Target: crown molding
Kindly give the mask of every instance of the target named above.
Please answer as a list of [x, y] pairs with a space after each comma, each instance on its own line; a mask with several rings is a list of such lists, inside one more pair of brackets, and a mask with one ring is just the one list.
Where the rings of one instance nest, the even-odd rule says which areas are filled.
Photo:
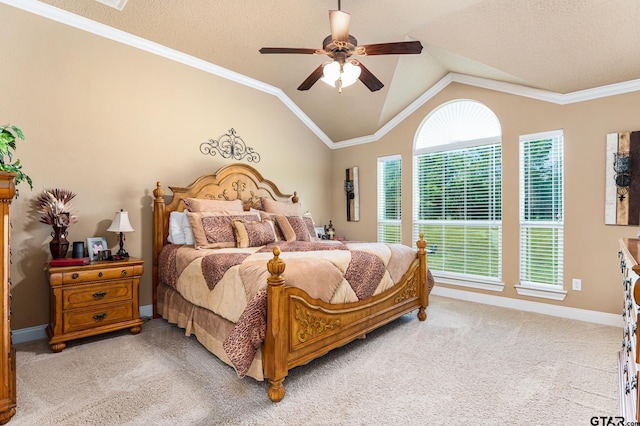
[[413, 102], [371, 135], [339, 141], [333, 141], [280, 89], [244, 75], [142, 38], [40, 2], [36, 0], [0, 0], [0, 4], [5, 4], [91, 33], [186, 65], [275, 96], [323, 142], [329, 149], [338, 149], [377, 141], [453, 82], [539, 100], [556, 104], [564, 105], [633, 92], [640, 90], [640, 79], [607, 85], [564, 94], [485, 78], [449, 72]]

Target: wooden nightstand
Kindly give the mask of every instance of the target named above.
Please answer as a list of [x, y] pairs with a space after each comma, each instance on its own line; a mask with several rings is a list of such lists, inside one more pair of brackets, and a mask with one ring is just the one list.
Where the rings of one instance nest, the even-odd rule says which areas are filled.
[[138, 290], [140, 278], [143, 273], [143, 259], [130, 258], [120, 261], [97, 261], [87, 265], [55, 267], [47, 265], [46, 270], [51, 290], [50, 324], [46, 327], [52, 352], [61, 352], [66, 346], [67, 341], [123, 329], [130, 328], [133, 334], [140, 333], [143, 322], [140, 318]]

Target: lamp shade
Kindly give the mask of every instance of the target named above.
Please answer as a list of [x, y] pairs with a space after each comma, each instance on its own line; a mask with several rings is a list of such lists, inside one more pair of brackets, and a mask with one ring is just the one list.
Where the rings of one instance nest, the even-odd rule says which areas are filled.
[[335, 87], [335, 82], [339, 79], [340, 75], [340, 64], [334, 61], [325, 65], [323, 68], [323, 77], [320, 79], [331, 86]]
[[360, 67], [351, 63], [352, 62], [346, 62], [343, 67], [343, 72], [341, 77], [342, 79], [342, 87], [347, 87], [355, 83], [358, 79], [360, 75], [361, 71]]
[[115, 213], [114, 219], [107, 231], [116, 232], [133, 232], [134, 230], [131, 225], [129, 219], [127, 211], [122, 210]]
[[357, 81], [361, 72], [361, 68], [351, 62], [345, 62], [341, 68], [340, 64], [336, 61], [324, 65], [323, 70], [323, 74], [322, 81], [334, 87], [338, 81], [341, 81], [340, 88], [348, 87]]

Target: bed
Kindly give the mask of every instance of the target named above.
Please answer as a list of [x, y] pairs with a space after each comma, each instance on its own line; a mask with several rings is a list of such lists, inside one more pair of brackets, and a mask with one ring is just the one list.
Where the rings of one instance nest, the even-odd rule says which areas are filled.
[[297, 194], [285, 194], [252, 167], [244, 164], [232, 164], [197, 179], [187, 187], [169, 186], [172, 196], [167, 196], [159, 181], [154, 189], [153, 226], [153, 295], [154, 317], [161, 317], [195, 335], [200, 343], [224, 362], [234, 367], [239, 375], [269, 381], [268, 398], [277, 403], [285, 396], [284, 380], [290, 369], [306, 363], [416, 309], [418, 319], [424, 322], [433, 280], [427, 268], [425, 242], [421, 234], [416, 249], [396, 244], [326, 241], [315, 238], [313, 218], [301, 212]]

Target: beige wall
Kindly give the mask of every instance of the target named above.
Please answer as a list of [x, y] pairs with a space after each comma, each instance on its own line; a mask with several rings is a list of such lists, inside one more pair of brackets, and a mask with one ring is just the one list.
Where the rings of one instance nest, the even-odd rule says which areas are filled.
[[[438, 94], [378, 142], [332, 151], [332, 186], [333, 220], [338, 233], [357, 240], [376, 240], [376, 161], [378, 157], [401, 153], [403, 168], [403, 187], [402, 206], [403, 244], [416, 244], [412, 241], [412, 153], [415, 134], [423, 119], [433, 110], [443, 103], [457, 99], [472, 99], [483, 103], [496, 114], [502, 126], [503, 156], [503, 271], [504, 291], [497, 295], [610, 313], [620, 313], [622, 301], [621, 278], [617, 256], [619, 237], [636, 237], [639, 227], [604, 226], [605, 160], [605, 141], [607, 133], [640, 129], [640, 117], [638, 113], [640, 92], [563, 106], [455, 83]], [[564, 129], [565, 169], [565, 261], [564, 288], [568, 293], [563, 302], [519, 296], [513, 287], [518, 281], [518, 143], [520, 135], [555, 130]], [[342, 189], [345, 168], [359, 166], [360, 176], [361, 222], [346, 222], [344, 194]], [[582, 291], [572, 291], [571, 278], [582, 278]]]
[[267, 178], [276, 182], [284, 193], [298, 192], [304, 208], [310, 210], [319, 223], [328, 222], [330, 207], [327, 203], [330, 174], [330, 150], [275, 97], [145, 52], [0, 4], [0, 49], [3, 53], [4, 64], [0, 85], [0, 124], [14, 123], [24, 131], [28, 141], [19, 145], [18, 156], [34, 182], [33, 192], [24, 184], [20, 186], [20, 197], [12, 203], [12, 326], [14, 330], [48, 323], [49, 297], [43, 266], [49, 259], [50, 228], [39, 221], [31, 203], [43, 189], [55, 187], [70, 189], [78, 194], [74, 201], [80, 222], [70, 228], [69, 241], [104, 235], [112, 248], [117, 248], [117, 235], [106, 231], [117, 209], [127, 209], [135, 232], [128, 234], [125, 246], [131, 255], [146, 259], [146, 269], [140, 289], [141, 305], [151, 304], [152, 191], [158, 179], [165, 185], [185, 186], [202, 174], [211, 172], [234, 161], [202, 155], [198, 146], [210, 138], [216, 139], [233, 127], [242, 138], [262, 156], [260, 163], [253, 165]]

